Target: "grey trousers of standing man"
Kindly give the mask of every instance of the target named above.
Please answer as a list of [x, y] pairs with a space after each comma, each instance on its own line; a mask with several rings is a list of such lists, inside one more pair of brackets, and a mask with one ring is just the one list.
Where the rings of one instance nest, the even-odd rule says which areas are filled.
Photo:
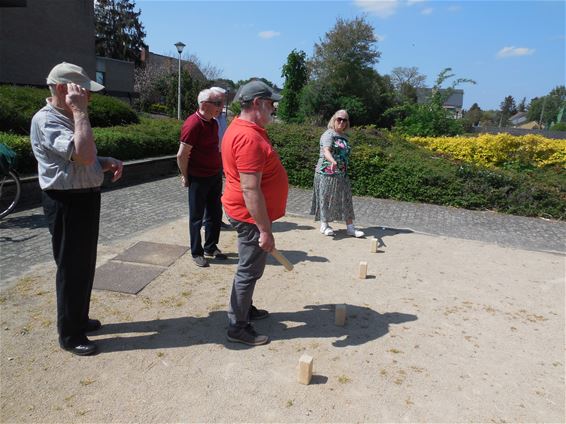
[[244, 328], [249, 322], [249, 311], [252, 304], [252, 299], [255, 286], [257, 281], [263, 274], [265, 267], [268, 253], [259, 246], [259, 240], [260, 232], [257, 226], [254, 224], [238, 221], [228, 217], [229, 221], [237, 232], [238, 236], [237, 243], [239, 258], [238, 266], [234, 277], [228, 313], [229, 322], [231, 327], [237, 327]]

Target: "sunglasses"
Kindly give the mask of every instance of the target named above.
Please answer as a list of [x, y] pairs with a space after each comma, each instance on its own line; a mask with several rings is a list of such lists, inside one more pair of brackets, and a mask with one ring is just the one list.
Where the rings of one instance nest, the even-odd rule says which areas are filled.
[[224, 103], [223, 101], [203, 101], [204, 103], [208, 103], [212, 104], [217, 107], [221, 107]]
[[343, 122], [347, 123], [349, 120], [350, 119], [346, 118], [337, 117], [336, 120], [338, 123]]

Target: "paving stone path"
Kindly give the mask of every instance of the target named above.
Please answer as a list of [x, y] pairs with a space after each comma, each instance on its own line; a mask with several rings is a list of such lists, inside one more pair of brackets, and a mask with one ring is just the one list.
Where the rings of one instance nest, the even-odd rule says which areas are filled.
[[[475, 211], [431, 205], [361, 197], [354, 197], [356, 223], [363, 227], [385, 227], [399, 229], [410, 229], [416, 232], [449, 237], [482, 241], [525, 250], [546, 251], [566, 254], [566, 223], [535, 218], [520, 217], [490, 212]], [[188, 213], [186, 192], [181, 188], [177, 176], [113, 190], [105, 191], [102, 196], [100, 243], [109, 243], [184, 216]], [[37, 207], [10, 215], [0, 221], [0, 289], [35, 265], [52, 260], [49, 235], [41, 207]], [[292, 188], [289, 195], [287, 210], [288, 214], [308, 215], [312, 191]]]

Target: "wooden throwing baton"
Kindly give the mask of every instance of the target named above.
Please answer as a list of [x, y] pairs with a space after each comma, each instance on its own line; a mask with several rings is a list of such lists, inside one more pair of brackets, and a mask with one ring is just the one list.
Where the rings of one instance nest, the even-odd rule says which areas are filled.
[[273, 257], [288, 271], [292, 271], [293, 269], [293, 264], [290, 263], [286, 257], [275, 248], [272, 248], [274, 249], [270, 252]]

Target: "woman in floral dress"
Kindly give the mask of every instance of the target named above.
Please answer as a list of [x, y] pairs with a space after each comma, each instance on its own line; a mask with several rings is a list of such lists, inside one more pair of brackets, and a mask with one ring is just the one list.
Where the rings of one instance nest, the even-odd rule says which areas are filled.
[[320, 155], [315, 170], [314, 187], [311, 210], [311, 214], [315, 214], [315, 220], [321, 220], [320, 230], [322, 234], [333, 237], [334, 231], [327, 223], [334, 221], [345, 220], [347, 227], [347, 234], [356, 237], [364, 237], [364, 232], [355, 229], [353, 221], [355, 217], [353, 208], [351, 186], [348, 176], [348, 163], [351, 150], [346, 132], [350, 128], [347, 110], [338, 110], [332, 117], [328, 123], [328, 128], [322, 135], [320, 141]]

